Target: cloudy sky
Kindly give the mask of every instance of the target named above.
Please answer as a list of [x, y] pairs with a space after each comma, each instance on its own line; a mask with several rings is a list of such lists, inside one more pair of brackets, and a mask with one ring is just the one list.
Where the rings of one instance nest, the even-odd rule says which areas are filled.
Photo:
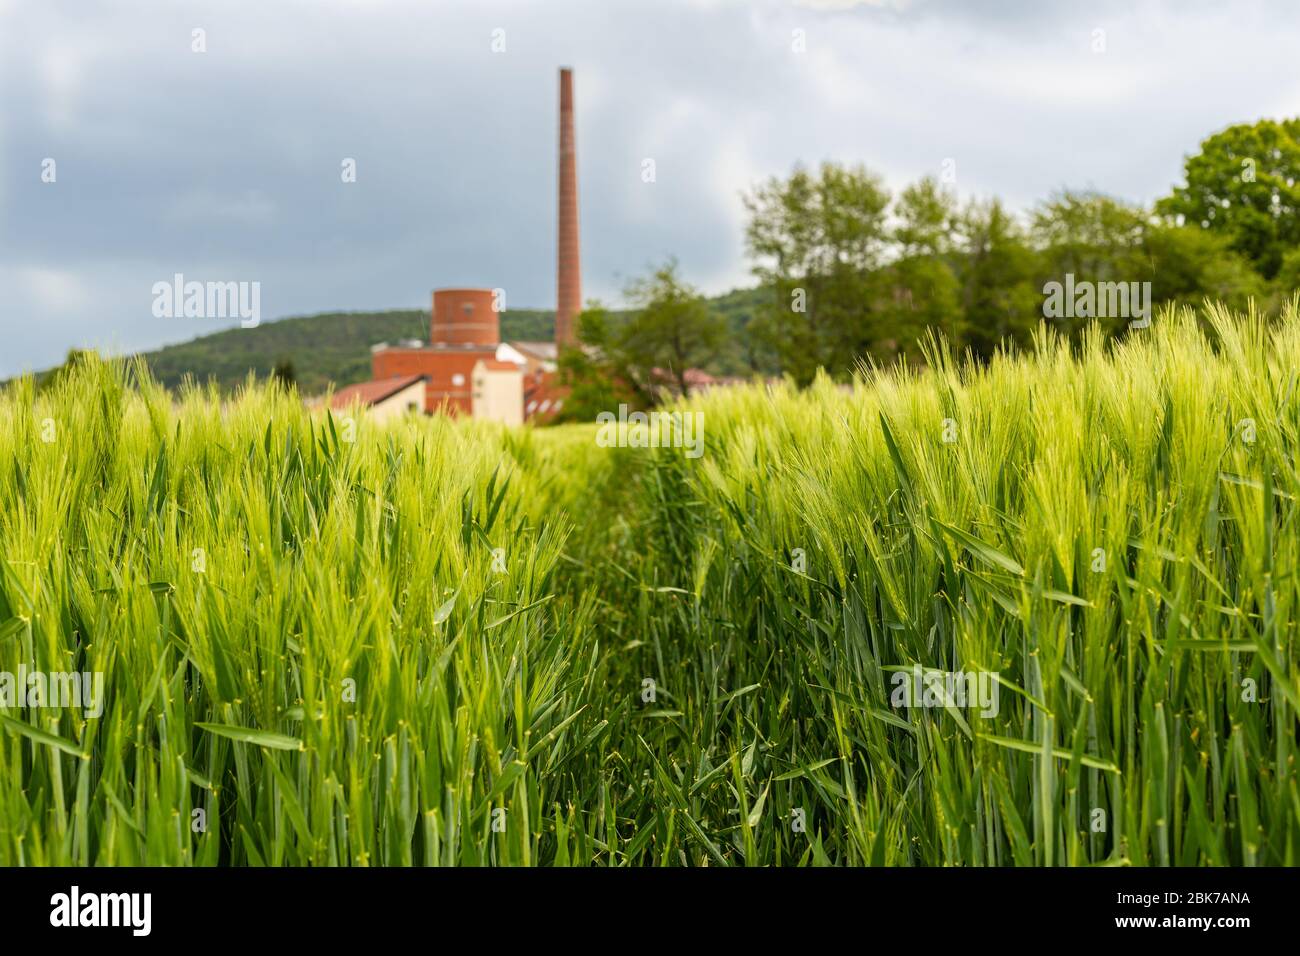
[[[1180, 177], [1182, 159], [1207, 135], [1231, 123], [1300, 114], [1300, 5], [1290, 0], [1053, 3], [1046, 0], [541, 0], [507, 3], [482, 0], [0, 0], [0, 377], [57, 363], [73, 345], [131, 350], [194, 337], [233, 323], [210, 319], [154, 318], [152, 285], [179, 272], [189, 279], [260, 281], [263, 320], [332, 309], [428, 308], [430, 289], [451, 284], [502, 287], [513, 306], [554, 306], [556, 68], [575, 67], [584, 296], [616, 303], [627, 280], [670, 254], [679, 257], [685, 277], [710, 293], [749, 283], [741, 192], [762, 178], [826, 159], [866, 163], [896, 188], [953, 160], [962, 197], [999, 195], [1020, 210], [1061, 187], [1092, 187], [1134, 201], [1152, 201]], [[356, 160], [357, 182], [341, 182], [346, 158]], [[46, 159], [54, 159], [55, 182], [41, 181]], [[642, 181], [645, 159], [655, 162], [655, 182]], [[206, 52], [194, 52], [196, 28], [204, 31]]]

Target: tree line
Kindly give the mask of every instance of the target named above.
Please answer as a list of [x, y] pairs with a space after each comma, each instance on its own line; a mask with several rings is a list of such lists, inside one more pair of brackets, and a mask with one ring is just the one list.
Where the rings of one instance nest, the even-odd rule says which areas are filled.
[[[1206, 298], [1274, 313], [1300, 286], [1300, 119], [1235, 125], [1206, 139], [1184, 164], [1184, 181], [1148, 208], [1094, 191], [1061, 190], [1020, 216], [995, 198], [960, 201], [948, 184], [928, 175], [893, 195], [880, 177], [862, 165], [823, 164], [762, 182], [744, 196], [748, 217], [745, 239], [762, 297], [742, 333], [753, 372], [779, 372], [806, 386], [820, 371], [845, 379], [865, 360], [917, 359], [920, 345], [931, 331], [940, 332], [955, 349], [985, 361], [1001, 347], [1026, 345], [1044, 317], [1045, 286], [1070, 278], [1087, 283], [1149, 283], [1151, 303], [1200, 305]], [[561, 356], [562, 374], [573, 391], [565, 411], [579, 419], [623, 401], [650, 407], [666, 393], [690, 393], [692, 369], [706, 368], [731, 331], [670, 259], [627, 288], [632, 311], [620, 318], [594, 302], [578, 319], [582, 347]], [[1126, 329], [1130, 317], [1084, 311], [1048, 321], [1072, 336], [1094, 320], [1115, 335]]]

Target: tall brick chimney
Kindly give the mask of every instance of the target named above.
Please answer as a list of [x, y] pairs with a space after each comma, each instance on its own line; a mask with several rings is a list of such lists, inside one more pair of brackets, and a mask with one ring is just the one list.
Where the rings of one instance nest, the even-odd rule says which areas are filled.
[[557, 297], [555, 334], [557, 346], [562, 348], [576, 341], [576, 319], [581, 307], [581, 290], [577, 196], [576, 149], [573, 110], [573, 80], [571, 68], [560, 68], [558, 223]]

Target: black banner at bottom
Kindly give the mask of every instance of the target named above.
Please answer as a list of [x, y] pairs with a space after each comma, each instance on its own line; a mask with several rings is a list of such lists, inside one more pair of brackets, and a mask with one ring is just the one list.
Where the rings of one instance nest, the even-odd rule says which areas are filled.
[[851, 920], [859, 933], [908, 926], [943, 935], [979, 929], [1056, 932], [1056, 939], [1190, 936], [1226, 943], [1261, 931], [1269, 937], [1294, 925], [1295, 872], [1285, 869], [1117, 869], [665, 870], [598, 870], [200, 869], [174, 870], [140, 869], [0, 869], [0, 900], [7, 941], [48, 934], [84, 944], [95, 938], [126, 945], [147, 940], [211, 943], [252, 933], [258, 944], [375, 942], [378, 934], [486, 930], [493, 941], [555, 933], [563, 940], [566, 923], [587, 938], [649, 920], [662, 929], [681, 922], [717, 921], [730, 945], [733, 932], [768, 935], [789, 919], [790, 928]]

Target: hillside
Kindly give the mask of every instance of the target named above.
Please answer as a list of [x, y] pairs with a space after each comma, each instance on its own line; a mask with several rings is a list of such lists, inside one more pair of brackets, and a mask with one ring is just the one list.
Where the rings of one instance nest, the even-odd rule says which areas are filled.
[[[243, 382], [250, 370], [265, 378], [279, 361], [291, 361], [302, 393], [313, 394], [324, 391], [331, 382], [340, 386], [370, 378], [370, 345], [410, 338], [428, 339], [430, 314], [425, 310], [392, 310], [378, 312], [325, 313], [266, 322], [253, 329], [234, 328], [142, 354], [156, 377], [165, 385], [175, 387], [189, 374], [199, 381], [215, 380], [224, 390]], [[536, 310], [514, 310], [502, 315], [502, 335], [508, 339], [545, 339], [553, 335], [553, 312]]]
[[[338, 387], [370, 378], [370, 346], [381, 341], [395, 342], [405, 338], [428, 339], [429, 311], [409, 309], [371, 312], [333, 312], [265, 322], [253, 329], [233, 328], [142, 354], [157, 379], [170, 388], [179, 385], [187, 375], [201, 382], [213, 380], [226, 390], [243, 382], [251, 370], [260, 378], [268, 376], [279, 361], [291, 361], [302, 394], [322, 393], [332, 381]], [[750, 369], [746, 328], [761, 294], [758, 290], [736, 290], [708, 300], [711, 308], [725, 316], [732, 333], [723, 351], [707, 370], [720, 374], [742, 374]], [[516, 308], [502, 314], [501, 331], [504, 340], [548, 340], [553, 337], [554, 311]]]

